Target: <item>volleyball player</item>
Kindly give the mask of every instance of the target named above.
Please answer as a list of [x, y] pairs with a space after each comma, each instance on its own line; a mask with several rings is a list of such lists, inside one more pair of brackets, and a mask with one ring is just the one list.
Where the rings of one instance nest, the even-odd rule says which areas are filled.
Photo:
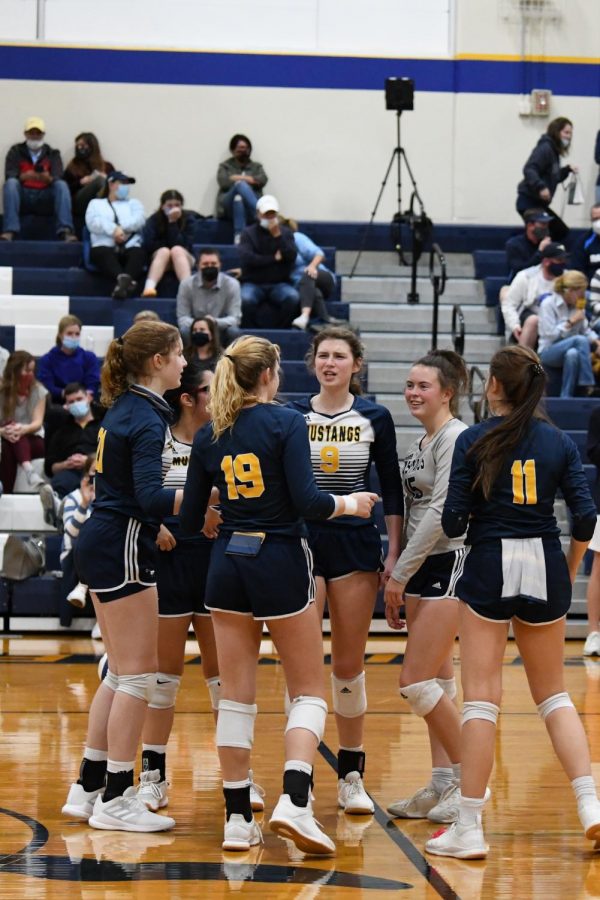
[[460, 718], [455, 704], [456, 688], [453, 667], [453, 648], [458, 625], [458, 605], [454, 589], [464, 561], [465, 552], [462, 538], [447, 538], [442, 531], [441, 518], [455, 441], [466, 426], [457, 419], [461, 391], [466, 386], [467, 374], [462, 358], [452, 351], [432, 351], [412, 366], [406, 383], [405, 398], [411, 414], [424, 426], [425, 432], [410, 447], [402, 463], [401, 470], [405, 499], [405, 545], [385, 589], [386, 615], [391, 628], [400, 628], [399, 607], [405, 602], [408, 636], [400, 679], [400, 692], [415, 714], [424, 718], [428, 728], [432, 760], [432, 775], [429, 784], [410, 797], [393, 802], [387, 809], [394, 816], [409, 818], [427, 818], [439, 822], [453, 822], [458, 812], [460, 764]]
[[313, 477], [305, 423], [299, 413], [272, 403], [279, 384], [279, 350], [264, 338], [244, 336], [230, 345], [217, 365], [211, 388], [212, 425], [198, 433], [194, 441], [180, 518], [181, 527], [190, 534], [198, 531], [213, 484], [219, 489], [223, 521], [211, 555], [205, 600], [213, 618], [221, 681], [217, 734], [226, 808], [223, 850], [245, 850], [261, 841], [261, 833], [252, 816], [248, 773], [256, 713], [256, 668], [261, 636], [256, 623], [266, 621], [282, 662], [292, 702], [286, 728], [283, 791], [270, 820], [270, 828], [282, 837], [289, 838], [304, 852], [330, 854], [336, 847], [314, 819], [310, 794], [313, 759], [324, 730], [327, 708], [324, 698], [324, 670], [320, 623], [314, 603], [312, 561], [302, 518], [333, 517], [347, 513], [369, 518], [377, 495], [363, 491], [343, 498], [319, 491]]
[[338, 805], [350, 814], [373, 814], [374, 806], [364, 787], [365, 753], [363, 747], [364, 725], [367, 702], [364, 666], [364, 655], [382, 570], [382, 581], [387, 579], [399, 555], [403, 508], [394, 423], [388, 410], [362, 397], [359, 377], [364, 354], [360, 339], [349, 328], [331, 327], [323, 330], [314, 338], [307, 360], [320, 385], [319, 394], [292, 405], [302, 413], [307, 424], [314, 478], [320, 490], [345, 493], [368, 489], [371, 463], [375, 463], [380, 482], [388, 539], [388, 547], [384, 566], [381, 539], [374, 521], [347, 516], [334, 521], [308, 522], [317, 588], [317, 604], [321, 619], [327, 597], [331, 629], [332, 693], [339, 743], [337, 759], [338, 777]]
[[167, 422], [172, 412], [163, 398], [164, 391], [178, 387], [185, 362], [178, 329], [161, 322], [140, 322], [109, 344], [101, 374], [102, 402], [109, 408], [99, 433], [96, 466], [96, 498], [92, 514], [82, 528], [75, 550], [77, 571], [89, 588], [108, 655], [109, 671], [96, 692], [90, 711], [86, 747], [77, 783], [72, 785], [62, 813], [87, 820], [94, 828], [148, 832], [172, 828], [175, 820], [151, 812], [138, 798], [133, 783], [134, 762], [148, 703], [156, 686], [158, 616], [156, 582], [155, 542], [162, 519], [178, 512], [183, 492], [162, 486], [162, 457], [169, 440]]
[[[457, 440], [442, 522], [448, 536], [462, 535], [468, 527], [469, 554], [456, 590], [460, 599], [461, 674], [464, 693], [462, 744], [461, 800], [458, 820], [448, 830], [426, 842], [427, 853], [468, 859], [485, 857], [489, 849], [482, 829], [482, 810], [489, 793], [487, 786], [493, 765], [496, 727], [502, 688], [502, 663], [508, 632], [511, 623], [535, 704], [574, 791], [581, 824], [588, 839], [600, 838], [600, 804], [591, 772], [590, 755], [584, 729], [569, 695], [565, 692], [563, 654], [566, 615], [571, 601], [571, 586], [596, 523], [596, 511], [575, 443], [541, 416], [538, 406], [544, 394], [546, 378], [537, 355], [525, 347], [507, 347], [497, 352], [491, 360], [486, 392], [492, 418], [463, 432]], [[562, 551], [553, 505], [559, 488], [573, 516], [572, 535], [566, 557]]]

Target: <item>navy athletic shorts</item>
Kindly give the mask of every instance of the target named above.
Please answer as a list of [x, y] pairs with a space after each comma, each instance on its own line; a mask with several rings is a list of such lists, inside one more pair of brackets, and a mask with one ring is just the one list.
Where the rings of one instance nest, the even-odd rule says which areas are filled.
[[375, 525], [371, 524], [355, 527], [321, 528], [311, 523], [308, 525], [309, 535], [309, 542], [314, 561], [314, 575], [322, 577], [327, 581], [341, 579], [357, 571], [370, 572], [383, 572], [383, 553], [380, 535]]
[[206, 607], [210, 610], [250, 616], [259, 621], [293, 616], [303, 611], [315, 600], [315, 585], [312, 569], [312, 556], [307, 540], [303, 538], [268, 534], [257, 556], [251, 557], [225, 554], [230, 535], [222, 532], [214, 542], [210, 561], [205, 598]]
[[108, 510], [95, 510], [82, 527], [74, 548], [74, 561], [80, 579], [104, 603], [137, 593], [156, 585], [156, 539], [158, 528]]
[[157, 550], [157, 580], [159, 617], [174, 617], [190, 615], [211, 615], [204, 603], [207, 576], [213, 541], [206, 539], [202, 541], [178, 541], [174, 549], [169, 551]]
[[503, 578], [502, 569], [502, 552], [500, 540], [487, 542], [470, 547], [465, 563], [463, 573], [457, 584], [457, 594], [479, 617], [498, 622], [508, 622], [514, 617], [527, 624], [536, 625], [548, 624], [565, 617], [571, 603], [572, 589], [566, 559], [558, 538], [545, 538], [543, 542], [546, 572], [547, 602], [539, 602], [520, 596], [502, 599]]
[[467, 552], [465, 548], [460, 548], [456, 550], [429, 556], [413, 576], [408, 581], [405, 588], [406, 595], [419, 597], [423, 599], [443, 599], [456, 597], [456, 584], [463, 570], [464, 563]]

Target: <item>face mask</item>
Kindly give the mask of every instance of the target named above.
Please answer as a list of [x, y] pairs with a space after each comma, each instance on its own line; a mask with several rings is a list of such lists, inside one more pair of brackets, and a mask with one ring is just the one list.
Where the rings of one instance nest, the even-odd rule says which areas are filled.
[[121, 200], [127, 200], [129, 195], [129, 186], [124, 184], [120, 184], [116, 192], [116, 199]]
[[540, 225], [534, 227], [533, 231], [533, 235], [536, 241], [540, 241], [547, 237], [549, 233], [547, 227]]
[[39, 150], [43, 147], [44, 141], [41, 139], [35, 140], [31, 139], [27, 139], [26, 142], [28, 149], [35, 152]]
[[561, 138], [561, 143], [563, 147], [565, 149], [569, 147], [571, 142], [571, 139], [565, 138]]
[[600, 235], [600, 219], [599, 219], [592, 221], [591, 226], [592, 230], [595, 234]]
[[174, 211], [176, 209], [180, 209], [180, 207], [174, 206], [176, 207], [164, 205], [162, 208], [162, 213], [163, 211], [164, 215], [168, 217], [170, 213]]
[[18, 389], [19, 393], [23, 394], [27, 392], [31, 386], [33, 382], [34, 378], [34, 374], [31, 372], [27, 372], [19, 375], [18, 380]]
[[91, 149], [86, 146], [81, 146], [75, 148], [75, 154], [76, 158], [81, 159], [87, 159], [91, 154]]
[[86, 417], [90, 410], [90, 403], [86, 400], [78, 400], [68, 405], [68, 409], [71, 415], [75, 418], [81, 418]]
[[72, 350], [76, 350], [80, 345], [80, 338], [76, 337], [65, 336], [62, 340], [62, 344], [65, 349]]
[[210, 335], [204, 332], [195, 332], [191, 334], [191, 341], [194, 346], [199, 347], [204, 346], [209, 343], [211, 339]]
[[555, 277], [558, 277], [564, 273], [566, 267], [564, 263], [550, 263], [548, 269], [551, 275]]
[[204, 281], [211, 282], [217, 279], [219, 272], [219, 268], [216, 266], [206, 266], [201, 268], [201, 274]]
[[262, 228], [266, 230], [269, 230], [270, 225], [273, 220], [268, 218], [259, 218], [259, 223]]
[[237, 152], [234, 154], [236, 159], [240, 162], [243, 163], [247, 162], [250, 158], [250, 153], [246, 151], [242, 152]]

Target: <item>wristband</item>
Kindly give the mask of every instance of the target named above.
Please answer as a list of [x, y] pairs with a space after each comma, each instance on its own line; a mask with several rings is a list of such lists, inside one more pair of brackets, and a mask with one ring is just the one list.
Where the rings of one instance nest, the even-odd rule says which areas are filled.
[[357, 500], [354, 496], [350, 495], [344, 497], [345, 507], [344, 515], [356, 515], [358, 508], [358, 504]]

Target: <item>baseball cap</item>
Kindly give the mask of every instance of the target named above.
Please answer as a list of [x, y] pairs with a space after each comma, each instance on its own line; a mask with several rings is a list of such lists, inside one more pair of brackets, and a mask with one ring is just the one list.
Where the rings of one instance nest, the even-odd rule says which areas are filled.
[[127, 175], [120, 171], [112, 171], [107, 177], [107, 182], [118, 181], [125, 184], [132, 184], [136, 183], [136, 179]]
[[525, 212], [524, 217], [525, 223], [536, 222], [547, 223], [553, 220], [553, 218], [550, 214], [543, 210], [537, 209], [533, 209]]
[[44, 133], [45, 133], [45, 124], [43, 119], [35, 116], [31, 116], [25, 121], [24, 131], [28, 131], [34, 129], [36, 129]]
[[569, 256], [565, 245], [557, 242], [550, 242], [541, 252], [541, 259], [547, 259], [551, 258], [558, 259], [565, 259]]
[[256, 207], [258, 213], [261, 214], [272, 211], [279, 212], [280, 207], [276, 198], [271, 195], [263, 195], [258, 201]]

